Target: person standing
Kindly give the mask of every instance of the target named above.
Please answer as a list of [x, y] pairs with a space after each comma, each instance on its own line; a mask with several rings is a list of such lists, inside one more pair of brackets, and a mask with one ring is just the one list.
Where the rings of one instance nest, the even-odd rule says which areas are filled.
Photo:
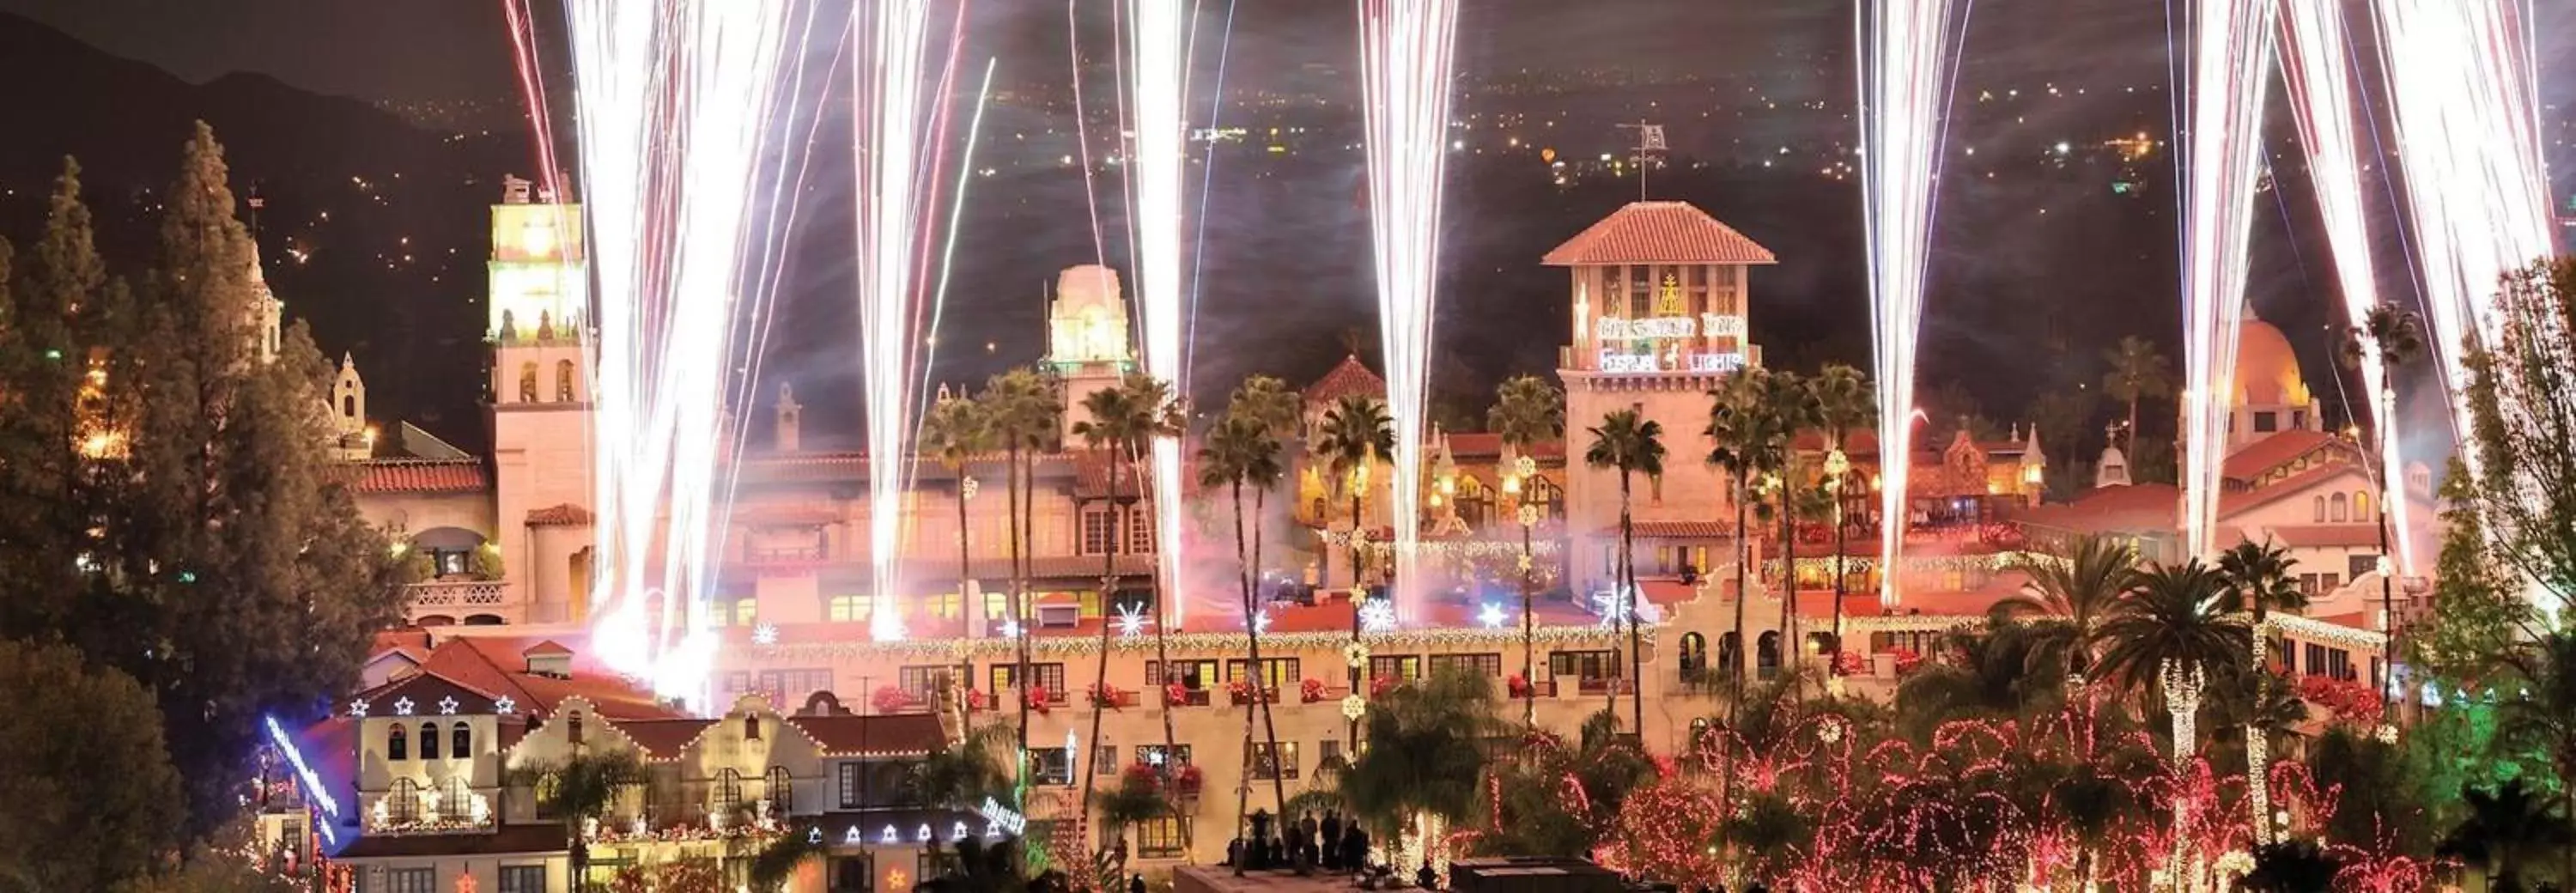
[[1343, 866], [1340, 854], [1343, 826], [1337, 810], [1329, 809], [1320, 824], [1320, 845], [1322, 849], [1322, 861], [1327, 871], [1338, 870]]

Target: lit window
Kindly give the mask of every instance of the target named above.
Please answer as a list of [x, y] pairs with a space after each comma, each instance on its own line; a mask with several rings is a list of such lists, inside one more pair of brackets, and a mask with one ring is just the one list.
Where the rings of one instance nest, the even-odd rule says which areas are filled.
[[828, 619], [833, 622], [863, 622], [870, 619], [872, 612], [872, 603], [867, 597], [852, 595], [833, 596], [828, 603]]

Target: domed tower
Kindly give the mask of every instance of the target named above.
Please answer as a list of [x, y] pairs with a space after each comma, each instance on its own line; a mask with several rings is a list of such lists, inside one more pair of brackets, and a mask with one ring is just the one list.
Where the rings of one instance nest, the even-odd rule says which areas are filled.
[[2247, 445], [2285, 431], [2322, 431], [2320, 406], [2307, 385], [2289, 341], [2277, 327], [2253, 317], [2249, 311], [2241, 324], [2226, 449], [2231, 454]]
[[1084, 417], [1079, 405], [1086, 396], [1099, 390], [1117, 386], [1134, 366], [1134, 356], [1129, 334], [1129, 316], [1118, 273], [1106, 267], [1085, 265], [1067, 268], [1060, 273], [1049, 309], [1049, 361], [1060, 378], [1064, 406], [1062, 435], [1069, 443], [1076, 440], [1070, 428]]

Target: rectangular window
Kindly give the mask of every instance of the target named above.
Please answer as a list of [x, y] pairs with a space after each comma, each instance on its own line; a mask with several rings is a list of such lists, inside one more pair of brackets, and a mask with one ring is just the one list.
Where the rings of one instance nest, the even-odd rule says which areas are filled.
[[[1066, 666], [1061, 663], [1032, 663], [1029, 668], [1035, 687], [1043, 688], [1052, 701], [1065, 701], [1068, 695]], [[996, 663], [989, 669], [990, 692], [997, 693], [1007, 691], [1015, 687], [1016, 663]]]
[[1088, 507], [1081, 513], [1081, 555], [1099, 555], [1107, 553], [1115, 535], [1113, 516], [1103, 507]]
[[944, 683], [954, 668], [946, 665], [912, 665], [899, 668], [898, 687], [905, 693], [917, 698], [927, 698], [933, 696]]
[[1383, 678], [1406, 681], [1421, 677], [1421, 657], [1417, 655], [1388, 655], [1386, 656], [1371, 656], [1369, 663], [1369, 675], [1372, 680]]
[[[1263, 658], [1262, 685], [1275, 691], [1291, 691], [1302, 682], [1299, 658]], [[1229, 684], [1247, 678], [1250, 663], [1245, 659], [1232, 659], [1227, 662], [1225, 679]]]
[[2380, 556], [2367, 554], [2353, 554], [2347, 556], [2349, 577], [2356, 578], [2375, 572]]
[[2333, 649], [2326, 652], [2326, 675], [2339, 679], [2351, 679], [2353, 672], [2348, 651], [2340, 649]]
[[387, 880], [386, 893], [435, 893], [435, 868], [400, 868], [388, 870], [386, 876]]
[[1052, 748], [1032, 748], [1029, 752], [1034, 772], [1034, 783], [1059, 786], [1070, 785], [1075, 781], [1069, 753], [1064, 747]]
[[1183, 854], [1184, 818], [1166, 816], [1137, 824], [1138, 856], [1145, 858], [1178, 858]]
[[1342, 761], [1342, 742], [1337, 739], [1326, 739], [1321, 742], [1319, 764], [1334, 763]]
[[[1163, 746], [1158, 744], [1137, 746], [1136, 750], [1138, 762], [1147, 765], [1156, 765], [1156, 757], [1162, 754]], [[1171, 756], [1167, 761], [1170, 766], [1191, 766], [1191, 745], [1183, 744], [1176, 744]]]
[[841, 595], [831, 597], [827, 604], [827, 617], [832, 622], [865, 622], [871, 619], [872, 611], [872, 601], [866, 597], [855, 595]]
[[2300, 575], [2299, 584], [2300, 591], [2305, 595], [2312, 597], [2319, 595], [2324, 591], [2318, 588], [2319, 578], [2318, 574], [2309, 573]]
[[1118, 761], [1116, 745], [1100, 745], [1095, 748], [1094, 765], [1096, 775], [1109, 776], [1117, 774], [1121, 767]]
[[754, 679], [754, 687], [746, 690], [763, 692], [771, 698], [775, 707], [783, 712], [794, 710], [816, 691], [832, 691], [833, 683], [832, 671], [827, 668], [771, 670], [760, 671]]
[[1278, 751], [1274, 754], [1266, 741], [1257, 741], [1251, 744], [1250, 762], [1252, 777], [1261, 780], [1280, 778], [1293, 780], [1299, 777], [1299, 751], [1297, 741], [1282, 741], [1278, 743]]
[[873, 893], [874, 873], [872, 861], [867, 855], [837, 856], [831, 859], [829, 893]]
[[837, 788], [839, 807], [843, 809], [855, 809], [861, 807], [862, 797], [862, 780], [863, 766], [856, 762], [842, 762], [837, 765]]
[[1620, 678], [1620, 653], [1614, 650], [1597, 651], [1563, 651], [1553, 652], [1548, 656], [1551, 675], [1561, 677], [1573, 677], [1588, 680]]
[[2278, 430], [2278, 421], [2276, 413], [2268, 411], [2259, 411], [2252, 414], [2252, 427], [2255, 432], [2260, 433], [2274, 432]]
[[2320, 595], [2331, 592], [2340, 586], [2341, 578], [2335, 574], [2328, 573], [2320, 575], [2320, 584], [2323, 588], [2319, 591]]
[[530, 866], [502, 866], [498, 870], [499, 893], [547, 893], [547, 882], [546, 867], [542, 865]]
[[2325, 675], [2326, 655], [2326, 649], [2321, 645], [2313, 643], [2306, 643], [2303, 648], [2304, 656], [2302, 663], [2309, 675]]
[[1153, 554], [1155, 550], [1155, 527], [1149, 506], [1137, 506], [1126, 509], [1127, 538], [1123, 548], [1131, 554]]
[[1180, 682], [1185, 688], [1195, 691], [1203, 691], [1213, 686], [1218, 678], [1218, 661], [1212, 659], [1172, 661], [1169, 673], [1164, 673], [1160, 664], [1151, 660], [1147, 662], [1146, 685], [1158, 688], [1168, 682]]
[[1453, 671], [1493, 678], [1502, 677], [1502, 659], [1499, 653], [1457, 654], [1434, 655], [1430, 657], [1429, 670], [1434, 675]]

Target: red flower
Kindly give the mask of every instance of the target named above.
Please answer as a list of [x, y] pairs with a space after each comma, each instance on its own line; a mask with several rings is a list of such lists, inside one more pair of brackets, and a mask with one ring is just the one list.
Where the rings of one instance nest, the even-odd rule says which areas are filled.
[[880, 687], [872, 694], [871, 703], [879, 713], [891, 713], [900, 712], [918, 703], [915, 698], [896, 685], [886, 685]]
[[1187, 703], [1189, 691], [1181, 682], [1166, 683], [1165, 689], [1166, 703], [1170, 706], [1181, 706]]
[[1025, 695], [1029, 708], [1036, 713], [1047, 714], [1050, 700], [1050, 694], [1044, 686], [1032, 686], [1027, 691]]
[[1307, 678], [1301, 682], [1300, 691], [1302, 703], [1317, 703], [1325, 698], [1325, 686], [1319, 679]]
[[1372, 678], [1370, 690], [1372, 697], [1382, 697], [1398, 685], [1400, 680], [1391, 676], [1381, 676]]
[[1531, 686], [1528, 680], [1518, 673], [1513, 673], [1507, 677], [1507, 688], [1511, 696], [1516, 698], [1529, 696], [1531, 690]]
[[1096, 708], [1105, 709], [1117, 709], [1122, 706], [1128, 694], [1113, 685], [1087, 686], [1086, 693], [1090, 704]]
[[966, 698], [967, 706], [970, 711], [981, 711], [987, 709], [990, 705], [990, 698], [981, 690], [969, 688], [966, 692]]
[[1900, 676], [1911, 675], [1921, 664], [1923, 659], [1920, 655], [1911, 649], [1901, 646], [1897, 646], [1890, 651], [1894, 659], [1895, 671]]

